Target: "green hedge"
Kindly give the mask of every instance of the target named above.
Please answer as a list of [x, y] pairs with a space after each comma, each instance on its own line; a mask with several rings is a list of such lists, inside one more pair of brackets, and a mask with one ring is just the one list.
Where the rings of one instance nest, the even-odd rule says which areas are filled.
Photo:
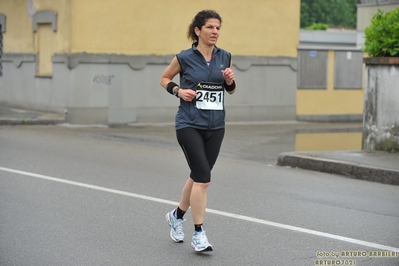
[[306, 27], [306, 29], [311, 30], [326, 30], [330, 27], [329, 26], [328, 24], [320, 23], [314, 23], [308, 27]]
[[379, 9], [377, 13], [373, 16], [371, 20], [371, 24], [365, 29], [365, 37], [364, 52], [367, 52], [370, 57], [399, 57], [399, 6], [398, 8], [385, 12]]

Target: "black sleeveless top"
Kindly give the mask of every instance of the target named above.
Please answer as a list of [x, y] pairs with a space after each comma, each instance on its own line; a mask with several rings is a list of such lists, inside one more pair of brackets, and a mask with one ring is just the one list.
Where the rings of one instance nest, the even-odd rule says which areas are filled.
[[180, 87], [184, 89], [191, 89], [197, 91], [197, 98], [191, 102], [187, 102], [180, 98], [180, 103], [175, 120], [175, 126], [176, 130], [188, 127], [210, 130], [224, 128], [225, 124], [224, 91], [224, 79], [221, 71], [230, 67], [231, 59], [231, 54], [228, 52], [215, 46], [212, 55], [211, 61], [207, 63], [204, 57], [197, 49], [197, 43], [194, 43], [190, 49], [182, 51], [176, 56], [181, 68], [180, 77]]

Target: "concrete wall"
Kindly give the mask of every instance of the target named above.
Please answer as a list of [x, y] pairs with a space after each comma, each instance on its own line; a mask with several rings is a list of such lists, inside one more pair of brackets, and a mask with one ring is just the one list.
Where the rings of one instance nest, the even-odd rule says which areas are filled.
[[[159, 77], [173, 56], [136, 56], [81, 53], [83, 54], [58, 54], [53, 57], [53, 74], [51, 78], [35, 77], [36, 54], [7, 54], [4, 58], [4, 75], [0, 78], [1, 82], [0, 99], [4, 104], [58, 112], [68, 111], [68, 120], [72, 123], [89, 123], [116, 124], [134, 122], [154, 122], [173, 121], [177, 110], [178, 100], [167, 93], [159, 84]], [[288, 57], [264, 57], [236, 56], [233, 66], [237, 79], [238, 87], [237, 92], [232, 96], [226, 94], [227, 121], [290, 120], [295, 120], [296, 59]], [[20, 75], [26, 77], [21, 80]]]
[[380, 58], [371, 58], [366, 60], [366, 79], [365, 102], [365, 106], [363, 122], [363, 149], [368, 151], [379, 150], [399, 150], [399, 58], [381, 58], [388, 61], [393, 61], [393, 64], [381, 62], [373, 62], [374, 60], [379, 61]]
[[[366, 65], [363, 122], [362, 149], [367, 151], [382, 150], [390, 150], [394, 149], [399, 150], [399, 62], [398, 58], [365, 58]], [[364, 29], [370, 25], [371, 19], [378, 10], [388, 11], [399, 7], [399, 0], [361, 0], [358, 6], [357, 19], [358, 41], [358, 47], [363, 47], [364, 41]]]

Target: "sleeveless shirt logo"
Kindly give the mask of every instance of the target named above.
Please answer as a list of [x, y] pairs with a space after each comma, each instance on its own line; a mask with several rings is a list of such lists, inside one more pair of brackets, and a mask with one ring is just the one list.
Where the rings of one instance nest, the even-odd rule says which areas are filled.
[[213, 90], [223, 90], [223, 85], [221, 84], [213, 84], [207, 83], [209, 84], [203, 83], [199, 83], [198, 86], [200, 89]]

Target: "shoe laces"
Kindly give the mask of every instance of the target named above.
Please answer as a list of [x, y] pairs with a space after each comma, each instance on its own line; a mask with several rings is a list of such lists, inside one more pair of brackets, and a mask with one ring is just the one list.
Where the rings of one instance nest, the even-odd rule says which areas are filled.
[[201, 243], [206, 243], [208, 242], [207, 237], [205, 231], [199, 231], [195, 233], [197, 240]]
[[184, 221], [184, 219], [179, 219], [175, 218], [175, 222], [174, 224], [175, 230], [178, 234], [182, 234], [183, 233], [183, 229], [182, 224]]

